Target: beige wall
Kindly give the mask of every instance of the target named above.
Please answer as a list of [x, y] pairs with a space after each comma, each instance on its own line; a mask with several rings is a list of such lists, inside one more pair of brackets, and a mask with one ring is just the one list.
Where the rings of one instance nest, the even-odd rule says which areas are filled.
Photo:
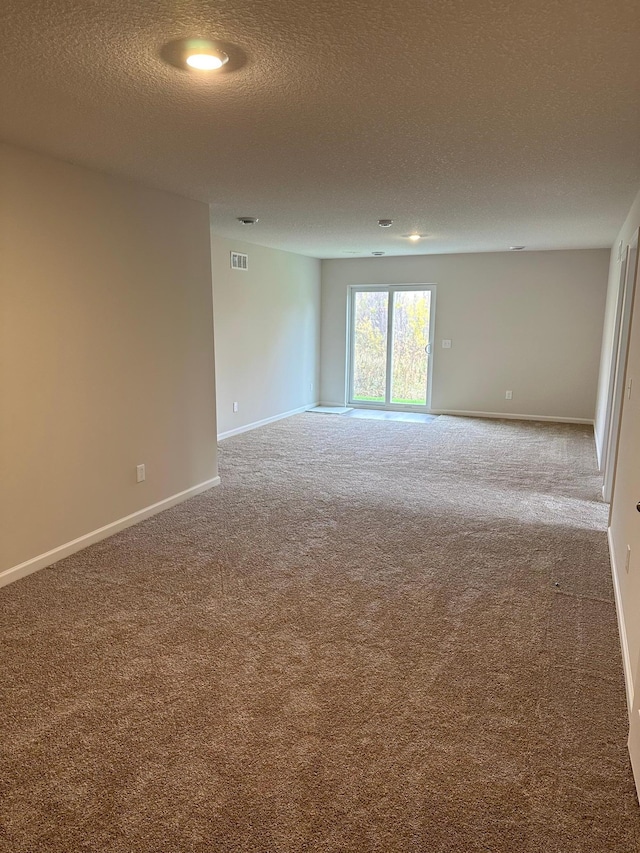
[[[0, 467], [0, 572], [211, 478], [217, 474], [209, 224], [208, 206], [7, 146], [0, 146]], [[147, 465], [147, 482], [136, 484], [136, 464]]]
[[[222, 435], [315, 403], [318, 399], [320, 304], [320, 261], [296, 254], [212, 236], [212, 265], [213, 269], [218, 431]], [[231, 250], [249, 253], [249, 267], [246, 272], [230, 269]], [[233, 412], [233, 402], [238, 402], [238, 413]]]
[[[428, 283], [437, 285], [437, 301], [432, 400], [433, 410], [518, 414], [591, 420], [594, 416], [609, 254], [609, 250], [500, 253], [333, 260], [323, 261], [321, 373], [321, 400], [327, 404], [345, 401], [346, 308], [348, 284]], [[440, 342], [445, 338], [452, 339], [452, 349], [443, 350]], [[505, 390], [513, 390], [513, 400], [505, 400]]]
[[[638, 686], [632, 683], [640, 662], [640, 517], [635, 505], [640, 499], [640, 321], [640, 300], [636, 294], [633, 311], [625, 385], [632, 380], [632, 399], [624, 398], [610, 522], [611, 546], [618, 596], [618, 604], [629, 694], [633, 695]], [[639, 194], [615, 242], [616, 247], [621, 240], [625, 248], [640, 225], [640, 198]], [[620, 264], [612, 264], [609, 285], [610, 299], [614, 299], [619, 289]], [[607, 386], [602, 382], [599, 397], [600, 418], [604, 421]], [[611, 358], [611, 346], [603, 352], [602, 375], [608, 376]], [[628, 571], [626, 567], [627, 546], [631, 548]]]

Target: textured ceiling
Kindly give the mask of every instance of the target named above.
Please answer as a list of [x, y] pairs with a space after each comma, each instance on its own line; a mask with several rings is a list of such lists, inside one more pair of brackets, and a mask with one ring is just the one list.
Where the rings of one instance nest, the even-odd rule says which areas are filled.
[[[319, 257], [338, 257], [380, 250], [390, 254], [503, 250], [516, 243], [537, 249], [610, 246], [640, 184], [640, 4], [633, 0], [198, 0], [4, 0], [0, 8], [0, 138], [210, 202], [214, 232]], [[237, 69], [208, 76], [187, 73], [164, 63], [159, 52], [165, 42], [187, 36], [205, 36], [238, 45], [244, 55]], [[257, 215], [261, 221], [250, 230], [235, 221], [238, 215]], [[416, 245], [401, 237], [415, 230], [430, 235]], [[382, 230], [375, 224], [379, 217], [394, 218], [393, 228]]]

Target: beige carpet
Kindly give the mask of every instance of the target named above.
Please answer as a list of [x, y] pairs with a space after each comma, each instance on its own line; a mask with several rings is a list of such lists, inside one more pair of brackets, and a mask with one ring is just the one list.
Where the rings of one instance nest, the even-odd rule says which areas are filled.
[[380, 422], [305, 414], [221, 443], [221, 468], [224, 485], [0, 591], [2, 654], [2, 791], [0, 849], [4, 852], [208, 853], [212, 851], [384, 853], [637, 853], [640, 817], [627, 756], [625, 699], [605, 536], [606, 508], [601, 502], [589, 428], [442, 417], [429, 424]]

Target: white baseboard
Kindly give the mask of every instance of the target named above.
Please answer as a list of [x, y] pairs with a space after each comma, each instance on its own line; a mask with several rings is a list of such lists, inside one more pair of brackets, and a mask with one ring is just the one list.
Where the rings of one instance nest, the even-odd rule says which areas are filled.
[[55, 548], [47, 552], [6, 570], [0, 573], [0, 587], [4, 586], [48, 566], [66, 557], [141, 521], [220, 484], [220, 477], [215, 477], [131, 514]]
[[218, 441], [247, 432], [285, 418], [308, 411], [316, 406], [321, 405], [317, 402], [313, 402], [305, 406], [282, 413], [230, 430], [217, 434]]
[[609, 527], [607, 532], [616, 610], [623, 662], [625, 685], [629, 716], [631, 715], [633, 707], [634, 695], [634, 685], [633, 681], [634, 675], [631, 664], [622, 601], [614, 550], [613, 545], [611, 527]]
[[593, 419], [587, 419], [556, 416], [547, 416], [509, 413], [457, 410], [429, 409], [430, 414], [483, 418], [520, 420], [552, 422], [559, 423], [594, 424]]

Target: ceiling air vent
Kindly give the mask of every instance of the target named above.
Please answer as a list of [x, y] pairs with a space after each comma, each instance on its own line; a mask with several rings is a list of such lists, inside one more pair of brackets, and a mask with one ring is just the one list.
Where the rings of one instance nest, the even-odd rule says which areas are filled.
[[248, 270], [248, 255], [246, 254], [231, 251], [230, 255], [231, 257], [231, 268], [235, 270]]

